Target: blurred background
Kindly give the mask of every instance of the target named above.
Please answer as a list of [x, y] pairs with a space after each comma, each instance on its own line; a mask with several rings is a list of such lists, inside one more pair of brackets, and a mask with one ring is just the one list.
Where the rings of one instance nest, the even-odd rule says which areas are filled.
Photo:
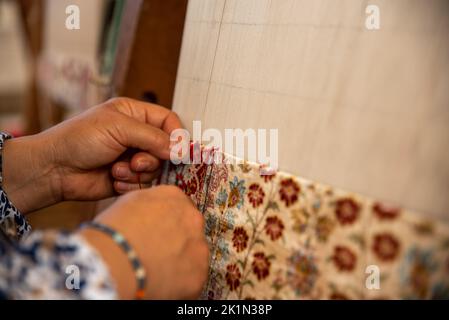
[[[16, 137], [39, 132], [111, 97], [121, 95], [157, 103], [171, 108], [187, 4], [187, 0], [88, 0], [0, 0], [0, 129], [11, 133]], [[61, 204], [41, 211], [39, 215], [33, 213], [28, 216], [35, 228], [63, 226], [70, 229], [95, 215], [98, 203], [70, 203]], [[80, 13], [80, 29], [69, 30], [66, 26], [66, 21], [73, 12], [65, 12], [68, 5], [77, 5]], [[56, 220], [54, 212], [59, 212]]]

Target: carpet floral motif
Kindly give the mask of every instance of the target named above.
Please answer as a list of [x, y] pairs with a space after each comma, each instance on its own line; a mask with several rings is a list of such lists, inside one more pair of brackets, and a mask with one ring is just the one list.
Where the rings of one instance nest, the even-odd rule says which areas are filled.
[[[205, 299], [436, 299], [449, 298], [449, 227], [445, 223], [428, 220], [413, 212], [390, 206], [361, 195], [348, 192], [281, 172], [268, 176], [261, 176], [259, 165], [238, 160], [223, 154], [227, 164], [166, 165], [159, 183], [176, 185], [189, 195], [206, 219], [206, 234], [211, 250], [209, 277], [202, 296]], [[379, 272], [379, 289], [368, 284], [373, 275], [368, 266], [375, 266]]]

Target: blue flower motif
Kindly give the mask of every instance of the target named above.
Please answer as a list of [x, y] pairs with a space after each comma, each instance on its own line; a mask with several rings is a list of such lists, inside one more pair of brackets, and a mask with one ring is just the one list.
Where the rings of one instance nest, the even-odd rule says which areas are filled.
[[229, 249], [228, 244], [223, 237], [218, 239], [217, 248], [217, 252], [218, 262], [222, 267], [229, 259]]
[[231, 210], [227, 210], [224, 215], [224, 220], [226, 224], [227, 229], [230, 230], [234, 229], [234, 215], [232, 211]]
[[207, 235], [211, 235], [213, 230], [216, 228], [217, 222], [217, 217], [214, 215], [209, 215], [206, 220], [205, 227], [205, 232]]
[[244, 180], [238, 180], [237, 176], [234, 176], [234, 180], [229, 182], [230, 188], [229, 196], [228, 201], [228, 207], [237, 207], [239, 210], [243, 204], [245, 191], [246, 189]]
[[407, 253], [403, 262], [400, 268], [400, 273], [401, 281], [405, 288], [409, 288], [410, 291], [404, 292], [403, 298], [408, 299], [423, 299], [428, 298], [430, 281], [430, 275], [438, 269], [438, 265], [434, 259], [432, 250], [426, 250], [415, 247], [412, 247]]
[[218, 206], [223, 207], [226, 205], [226, 202], [228, 198], [228, 195], [225, 189], [222, 188], [219, 192], [217, 196], [216, 203]]
[[449, 299], [449, 287], [447, 284], [439, 283], [438, 283], [433, 286], [431, 295], [431, 299], [436, 300], [445, 300]]
[[293, 289], [297, 296], [306, 295], [310, 293], [313, 289], [318, 278], [319, 274], [315, 257], [311, 254], [306, 253], [299, 250], [294, 252], [287, 260], [288, 266], [287, 277], [287, 281], [291, 288]]

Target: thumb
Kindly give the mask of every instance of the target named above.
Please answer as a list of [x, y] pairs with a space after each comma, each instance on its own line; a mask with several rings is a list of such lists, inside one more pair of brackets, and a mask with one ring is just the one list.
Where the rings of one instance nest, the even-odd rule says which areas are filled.
[[122, 145], [127, 148], [136, 148], [147, 152], [161, 159], [168, 160], [170, 157], [170, 138], [168, 134], [162, 130], [149, 124], [141, 122], [123, 114], [123, 120], [118, 127], [118, 131], [116, 139]]

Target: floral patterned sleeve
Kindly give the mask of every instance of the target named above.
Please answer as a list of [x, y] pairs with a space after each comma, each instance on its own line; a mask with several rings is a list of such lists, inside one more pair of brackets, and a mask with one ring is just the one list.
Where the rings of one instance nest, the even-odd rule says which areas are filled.
[[96, 251], [80, 237], [73, 234], [56, 231], [37, 231], [31, 232], [31, 227], [23, 216], [9, 200], [1, 185], [2, 180], [1, 153], [4, 141], [11, 137], [7, 134], [0, 132], [0, 298], [7, 299], [116, 299], [117, 295], [107, 268]]

